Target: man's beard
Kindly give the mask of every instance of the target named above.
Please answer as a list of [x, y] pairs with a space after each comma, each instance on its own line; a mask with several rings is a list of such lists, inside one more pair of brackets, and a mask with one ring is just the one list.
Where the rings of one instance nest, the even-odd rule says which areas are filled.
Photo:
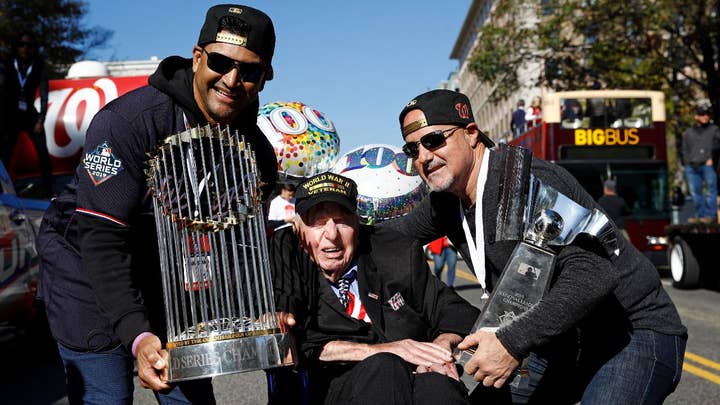
[[441, 192], [448, 191], [456, 179], [451, 175], [447, 175], [440, 178], [435, 181], [431, 181], [429, 177], [426, 183], [432, 192]]

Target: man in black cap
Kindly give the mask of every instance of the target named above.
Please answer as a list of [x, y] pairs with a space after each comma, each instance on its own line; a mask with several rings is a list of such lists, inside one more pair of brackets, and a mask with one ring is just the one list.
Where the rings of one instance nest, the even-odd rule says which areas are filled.
[[686, 130], [682, 138], [682, 161], [685, 166], [685, 172], [690, 192], [695, 206], [696, 216], [690, 219], [690, 222], [717, 223], [717, 174], [713, 162], [713, 155], [720, 147], [720, 129], [710, 121], [710, 106], [703, 103], [698, 103], [694, 117], [696, 124]]
[[[609, 257], [605, 250], [591, 238], [577, 237], [572, 244], [558, 249], [553, 284], [539, 304], [497, 331], [479, 331], [470, 335], [458, 346], [462, 349], [477, 348], [473, 357], [465, 366], [465, 371], [486, 387], [503, 387], [515, 368], [529, 355], [530, 388], [522, 391], [512, 388], [512, 399], [508, 392], [504, 398], [519, 403], [536, 400], [540, 403], [575, 403], [582, 395], [582, 403], [660, 403], [675, 387], [679, 380], [687, 335], [674, 306], [661, 284], [657, 271], [648, 260], [616, 232], [618, 250]], [[411, 100], [400, 113], [399, 121], [405, 143], [404, 150], [432, 191], [418, 207], [405, 217], [381, 224], [417, 238], [424, 243], [446, 234], [476, 273], [481, 284], [491, 288], [508, 262], [517, 241], [496, 239], [498, 211], [506, 159], [511, 147], [505, 145], [492, 149], [493, 143], [474, 123], [469, 99], [461, 93], [445, 90], [432, 90]], [[530, 173], [583, 207], [594, 208], [598, 206], [569, 173], [560, 167], [538, 159], [533, 159]], [[578, 368], [562, 369], [566, 364], [559, 363], [564, 355], [574, 361], [573, 343], [578, 340], [567, 333], [579, 329], [581, 350]], [[553, 386], [553, 368], [560, 364], [561, 379]], [[584, 392], [574, 393], [572, 388], [579, 388]]]
[[228, 4], [210, 7], [190, 60], [176, 56], [165, 58], [149, 79], [149, 85], [128, 93], [105, 106], [93, 119], [86, 135], [85, 156], [67, 190], [53, 202], [44, 219], [38, 242], [42, 259], [39, 299], [44, 300], [50, 324], [66, 369], [70, 402], [128, 403], [132, 401], [133, 356], [137, 359], [138, 375], [143, 386], [154, 390], [159, 401], [214, 403], [211, 379], [181, 383], [174, 387], [167, 384], [167, 364], [161, 342], [166, 338], [164, 306], [153, 211], [144, 172], [147, 157], [165, 137], [198, 125], [213, 124], [228, 126], [242, 134], [255, 152], [265, 199], [274, 187], [277, 175], [274, 150], [255, 123], [259, 105], [258, 94], [273, 76], [272, 60], [275, 43], [274, 24], [264, 12], [245, 6]]
[[294, 315], [300, 349], [301, 365], [308, 373], [310, 404], [362, 403], [367, 404], [443, 404], [467, 403], [467, 391], [460, 381], [451, 356], [452, 349], [472, 327], [479, 312], [436, 278], [431, 276], [420, 243], [390, 230], [361, 226], [356, 212], [357, 188], [353, 180], [330, 172], [311, 177], [296, 188], [297, 225], [302, 245], [290, 227], [276, 231], [270, 244], [277, 309]]

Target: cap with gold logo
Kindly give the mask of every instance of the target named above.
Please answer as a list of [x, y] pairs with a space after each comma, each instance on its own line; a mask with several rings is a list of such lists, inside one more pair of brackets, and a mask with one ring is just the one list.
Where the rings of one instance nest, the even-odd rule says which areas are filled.
[[208, 10], [205, 21], [200, 33], [197, 44], [201, 46], [214, 42], [222, 42], [244, 47], [258, 54], [269, 67], [271, 63], [275, 46], [275, 33], [272, 21], [266, 14], [259, 10], [247, 6], [230, 4], [215, 5]]
[[[443, 89], [437, 89], [422, 94], [409, 101], [401, 112], [399, 118], [402, 134], [404, 138], [411, 133], [421, 128], [428, 126], [444, 124], [452, 124], [464, 127], [471, 123], [474, 123], [472, 108], [469, 100], [467, 96], [459, 92]], [[418, 109], [424, 113], [424, 118], [403, 125], [405, 117], [409, 112]], [[494, 142], [480, 130], [479, 135], [480, 140], [488, 147], [494, 147]]]

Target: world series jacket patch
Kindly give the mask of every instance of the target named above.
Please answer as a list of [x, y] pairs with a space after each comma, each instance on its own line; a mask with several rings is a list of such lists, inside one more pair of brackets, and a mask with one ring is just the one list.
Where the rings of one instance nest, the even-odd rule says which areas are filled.
[[121, 160], [117, 158], [113, 152], [111, 145], [106, 141], [99, 145], [92, 151], [85, 154], [82, 163], [94, 185], [97, 186], [114, 176], [118, 174], [124, 169]]

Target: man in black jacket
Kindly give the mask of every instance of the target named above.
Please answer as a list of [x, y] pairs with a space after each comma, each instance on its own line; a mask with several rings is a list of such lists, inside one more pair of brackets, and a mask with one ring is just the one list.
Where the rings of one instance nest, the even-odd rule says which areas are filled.
[[54, 201], [44, 218], [38, 242], [42, 259], [42, 273], [39, 297], [44, 300], [50, 324], [68, 373], [70, 402], [127, 403], [132, 401], [132, 356], [136, 356], [138, 373], [143, 386], [174, 399], [203, 403], [214, 402], [210, 379], [182, 383], [174, 388], [166, 384], [167, 367], [161, 342], [166, 338], [162, 289], [152, 205], [144, 173], [147, 156], [166, 137], [200, 124], [226, 125], [244, 135], [255, 151], [264, 195], [268, 196], [277, 179], [276, 162], [273, 149], [256, 125], [258, 94], [273, 74], [272, 63], [275, 41], [274, 27], [269, 17], [259, 10], [239, 5], [219, 5], [209, 9], [191, 60], [175, 56], [164, 59], [149, 80], [149, 85], [128, 93], [105, 106], [94, 118], [87, 132], [84, 158], [66, 192]]
[[273, 235], [271, 253], [277, 309], [294, 315], [302, 365], [308, 372], [310, 404], [338, 404], [347, 403], [410, 404], [467, 403], [467, 395], [451, 357], [452, 348], [469, 332], [479, 312], [431, 274], [419, 242], [390, 230], [360, 227], [356, 210], [357, 188], [353, 180], [331, 173], [324, 173], [313, 177], [298, 186], [296, 194], [296, 208], [301, 246], [291, 228], [283, 228]]
[[[502, 387], [521, 360], [533, 352], [544, 352], [556, 344], [555, 354], [567, 352], [571, 346], [563, 347], [560, 339], [569, 331], [579, 330], [580, 349], [579, 368], [563, 370], [565, 379], [544, 402], [561, 403], [559, 396], [580, 387], [583, 404], [604, 403], [620, 404], [659, 403], [672, 392], [679, 381], [687, 336], [676, 309], [662, 286], [656, 268], [616, 231], [618, 250], [610, 255], [591, 239], [578, 237], [571, 245], [558, 248], [553, 283], [543, 299], [526, 313], [494, 332], [481, 330], [469, 336], [458, 346], [462, 349], [478, 348], [464, 370], [487, 387]], [[475, 272], [482, 284], [491, 288], [508, 261], [517, 241], [497, 240], [498, 207], [508, 146], [492, 149], [493, 142], [477, 128], [468, 98], [461, 93], [444, 90], [434, 90], [418, 96], [409, 102], [400, 114], [399, 121], [406, 144], [403, 149], [433, 192], [408, 216], [384, 224], [426, 242], [447, 234]], [[598, 208], [597, 204], [568, 172], [560, 167], [538, 159], [533, 159], [530, 173], [583, 207]], [[542, 379], [536, 393], [541, 394], [544, 383]], [[514, 401], [529, 400], [515, 396]], [[577, 402], [578, 398], [569, 398], [569, 402]], [[531, 356], [530, 373], [534, 369]]]
[[[2, 159], [5, 165], [9, 169], [14, 150], [21, 131], [25, 131], [34, 145], [42, 178], [42, 195], [52, 195], [52, 166], [45, 137], [44, 122], [48, 106], [48, 73], [44, 61], [38, 54], [36, 41], [31, 33], [26, 32], [19, 35], [13, 43], [13, 54], [4, 67], [5, 82], [3, 87], [0, 91], [3, 101], [3, 114], [6, 118], [2, 121], [5, 133], [2, 142]], [[35, 97], [38, 92], [40, 96], [40, 111], [37, 110], [34, 103]]]

